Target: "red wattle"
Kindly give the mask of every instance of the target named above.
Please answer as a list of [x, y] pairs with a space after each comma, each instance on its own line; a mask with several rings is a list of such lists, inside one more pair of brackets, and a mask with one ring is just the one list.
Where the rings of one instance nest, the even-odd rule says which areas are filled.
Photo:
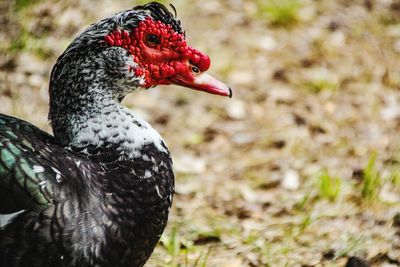
[[[139, 77], [144, 77], [145, 82], [144, 87], [149, 87], [161, 84], [170, 84], [169, 80], [174, 76], [184, 77], [187, 80], [193, 80], [194, 76], [188, 66], [187, 62], [197, 67], [202, 71], [206, 71], [210, 66], [210, 60], [207, 55], [187, 45], [184, 35], [176, 32], [172, 29], [171, 25], [166, 25], [159, 21], [154, 21], [150, 17], [138, 23], [140, 24], [130, 32], [123, 30], [116, 30], [108, 34], [104, 39], [108, 45], [122, 47], [130, 52], [138, 66], [134, 68], [135, 75]], [[146, 44], [144, 40], [148, 34], [156, 35], [159, 39], [159, 44], [153, 45]]]

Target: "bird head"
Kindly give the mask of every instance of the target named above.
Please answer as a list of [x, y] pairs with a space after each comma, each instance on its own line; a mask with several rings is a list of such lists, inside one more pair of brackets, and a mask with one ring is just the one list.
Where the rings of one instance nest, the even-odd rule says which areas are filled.
[[122, 98], [134, 88], [143, 88], [147, 89], [159, 85], [174, 84], [214, 94], [231, 97], [232, 91], [229, 87], [207, 73], [210, 66], [210, 58], [204, 53], [188, 45], [185, 39], [185, 34], [181, 27], [180, 22], [165, 6], [159, 3], [152, 2], [117, 14], [92, 25], [76, 38], [60, 58], [53, 69], [50, 87], [50, 93], [62, 87], [69, 87], [65, 83], [73, 79], [76, 84], [84, 79], [84, 83], [100, 84], [111, 83], [118, 98]]
[[231, 89], [223, 83], [206, 73], [210, 66], [210, 58], [204, 53], [188, 45], [185, 39], [185, 33], [181, 30], [180, 22], [170, 13], [166, 7], [161, 4], [153, 2], [133, 9], [141, 15], [135, 15], [140, 19], [135, 27], [130, 28], [128, 22], [128, 27], [118, 28], [110, 32], [103, 37], [106, 44], [112, 47], [122, 47], [132, 55], [135, 64], [129, 67], [136, 77], [143, 77], [141, 87], [148, 88], [162, 84], [174, 84], [202, 91], [225, 96], [231, 96]]

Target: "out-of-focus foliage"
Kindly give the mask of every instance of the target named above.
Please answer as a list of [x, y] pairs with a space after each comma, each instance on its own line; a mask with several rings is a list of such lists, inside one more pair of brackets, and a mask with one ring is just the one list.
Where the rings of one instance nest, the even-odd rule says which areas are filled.
[[341, 188], [341, 179], [338, 177], [332, 177], [325, 169], [319, 176], [319, 186], [320, 196], [327, 199], [332, 202], [333, 202], [338, 198]]
[[300, 0], [267, 0], [269, 1], [257, 0], [257, 6], [259, 10], [260, 15], [264, 17], [270, 21], [272, 25], [279, 26], [288, 26], [297, 22], [301, 5]]
[[379, 172], [378, 171], [376, 165], [376, 154], [372, 154], [364, 170], [363, 174], [363, 178], [362, 197], [369, 200], [379, 198], [379, 194], [382, 182], [382, 179]]

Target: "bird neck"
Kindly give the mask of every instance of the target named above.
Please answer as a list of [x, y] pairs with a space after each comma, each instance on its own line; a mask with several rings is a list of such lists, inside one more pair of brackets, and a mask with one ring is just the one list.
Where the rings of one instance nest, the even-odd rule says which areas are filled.
[[157, 149], [163, 152], [168, 152], [161, 137], [145, 120], [127, 108], [121, 105], [119, 98], [109, 93], [111, 90], [107, 88], [102, 88], [99, 84], [94, 83], [91, 88], [86, 89], [86, 93], [82, 95], [77, 95], [67, 103], [61, 99], [57, 99], [57, 108], [50, 107], [50, 116], [55, 138], [61, 145], [80, 150], [82, 153], [93, 154], [86, 150], [92, 148], [101, 148], [108, 149], [112, 147], [129, 158], [139, 157], [141, 149], [146, 145], [154, 144]]
[[130, 158], [140, 157], [142, 149], [147, 145], [153, 145], [159, 150], [163, 152], [167, 152], [166, 148], [162, 139], [158, 133], [142, 118], [116, 101], [115, 100], [107, 101], [103, 99], [103, 103], [98, 103], [97, 106], [89, 108], [81, 113], [71, 117], [69, 134], [70, 134], [69, 146], [75, 148], [83, 148], [84, 154], [91, 147], [108, 149], [113, 146], [119, 152]]

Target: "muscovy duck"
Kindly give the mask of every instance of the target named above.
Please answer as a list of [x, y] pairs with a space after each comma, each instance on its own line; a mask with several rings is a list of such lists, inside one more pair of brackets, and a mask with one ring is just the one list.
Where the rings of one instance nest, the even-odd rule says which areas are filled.
[[79, 35], [58, 59], [52, 71], [49, 88], [50, 100], [49, 118], [55, 136], [46, 133], [29, 123], [6, 115], [0, 115], [0, 214], [21, 212], [0, 231], [0, 266], [143, 266], [153, 251], [166, 225], [174, 191], [174, 176], [169, 151], [158, 133], [145, 121], [119, 103], [127, 94], [139, 88], [148, 88], [161, 84], [175, 84], [224, 96], [232, 96], [231, 88], [204, 72], [210, 67], [209, 56], [187, 45], [179, 20], [162, 4], [151, 2], [119, 13], [92, 25]]

